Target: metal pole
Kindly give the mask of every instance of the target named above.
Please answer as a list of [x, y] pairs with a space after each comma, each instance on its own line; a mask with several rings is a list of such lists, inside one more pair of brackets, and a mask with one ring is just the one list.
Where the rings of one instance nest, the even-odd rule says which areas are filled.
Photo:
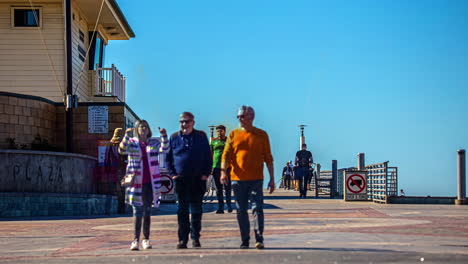
[[332, 160], [332, 176], [331, 193], [331, 198], [333, 198], [337, 192], [337, 160]]
[[72, 36], [71, 13], [71, 0], [64, 0], [65, 23], [66, 55], [66, 64], [67, 62], [66, 75], [67, 82], [66, 87], [67, 87], [66, 92], [67, 97], [66, 102], [66, 152], [72, 152], [73, 140], [73, 108], [74, 102], [70, 102], [73, 94], [73, 88], [72, 65]]
[[358, 153], [358, 159], [357, 166], [358, 170], [363, 171], [361, 170], [365, 170], [365, 157], [364, 153]]
[[454, 203], [458, 205], [468, 204], [466, 200], [466, 166], [465, 151], [464, 149], [460, 149], [456, 152], [458, 152], [457, 166], [458, 182], [458, 186], [457, 199]]

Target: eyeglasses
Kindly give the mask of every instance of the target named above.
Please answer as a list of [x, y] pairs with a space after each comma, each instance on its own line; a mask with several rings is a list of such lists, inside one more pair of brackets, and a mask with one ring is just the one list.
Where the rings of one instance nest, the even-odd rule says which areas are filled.
[[237, 115], [237, 119], [243, 119], [245, 116], [246, 115]]
[[193, 122], [193, 120], [181, 120], [179, 121], [181, 124], [186, 123], [188, 123], [186, 124]]

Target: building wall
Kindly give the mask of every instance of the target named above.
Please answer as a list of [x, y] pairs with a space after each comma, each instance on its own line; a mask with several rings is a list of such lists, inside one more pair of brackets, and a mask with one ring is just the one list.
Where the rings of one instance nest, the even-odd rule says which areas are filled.
[[[60, 2], [56, 3], [33, 4], [42, 7], [42, 29], [13, 29], [11, 23], [11, 6], [29, 6], [29, 2], [24, 0], [24, 4], [13, 3], [0, 3], [0, 91], [4, 91], [38, 96], [46, 98], [56, 102], [63, 102], [63, 93], [65, 90], [65, 65], [64, 42], [64, 24], [63, 11]], [[46, 46], [44, 46], [42, 39], [44, 39]], [[52, 62], [49, 62], [49, 54]], [[56, 69], [54, 74], [53, 66]]]
[[0, 94], [0, 148], [7, 148], [8, 146], [7, 138], [14, 138], [16, 143], [20, 145], [27, 145], [28, 150], [37, 135], [46, 140], [51, 144], [56, 144], [55, 132], [56, 122], [56, 108], [53, 103], [30, 98], [22, 98], [15, 96], [9, 96]]
[[[89, 89], [88, 79], [89, 59], [85, 57], [85, 61], [82, 60], [85, 56], [80, 57], [80, 52], [78, 47], [85, 51], [88, 51], [89, 43], [88, 23], [85, 19], [80, 10], [76, 6], [72, 10], [73, 15], [72, 26], [72, 47], [73, 87], [74, 94], [78, 96], [80, 102], [85, 102], [89, 101], [91, 93]], [[80, 30], [84, 36], [83, 40], [80, 39]]]
[[[82, 104], [77, 108], [74, 109], [73, 134], [74, 134], [73, 143], [73, 152], [96, 157], [98, 154], [98, 140], [109, 140], [112, 138], [115, 128], [126, 128], [126, 119], [137, 120], [138, 118], [132, 111], [128, 110], [129, 108], [123, 104], [116, 105], [111, 103], [108, 106], [108, 133], [88, 133], [88, 106], [93, 105], [106, 105], [102, 103], [88, 103], [86, 104]], [[58, 106], [56, 113], [56, 141], [60, 148], [65, 148], [65, 114], [63, 106]]]

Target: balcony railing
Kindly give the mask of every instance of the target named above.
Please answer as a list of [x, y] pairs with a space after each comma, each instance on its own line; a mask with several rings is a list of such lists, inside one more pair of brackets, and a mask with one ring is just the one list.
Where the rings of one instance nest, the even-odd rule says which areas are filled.
[[108, 96], [117, 97], [120, 102], [125, 102], [125, 92], [126, 84], [125, 86], [126, 81], [124, 76], [118, 71], [116, 67], [112, 64], [112, 68], [101, 68], [97, 67], [93, 74], [94, 76], [93, 80], [94, 92], [94, 96]]

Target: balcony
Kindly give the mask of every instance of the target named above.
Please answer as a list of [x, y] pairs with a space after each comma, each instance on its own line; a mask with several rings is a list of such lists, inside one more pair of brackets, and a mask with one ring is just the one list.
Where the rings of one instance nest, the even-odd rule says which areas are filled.
[[94, 96], [99, 97], [114, 97], [121, 102], [125, 102], [125, 95], [126, 81], [124, 76], [118, 71], [116, 67], [112, 64], [112, 68], [101, 68], [97, 67], [95, 71], [90, 71], [91, 75], [91, 81], [92, 89]]

